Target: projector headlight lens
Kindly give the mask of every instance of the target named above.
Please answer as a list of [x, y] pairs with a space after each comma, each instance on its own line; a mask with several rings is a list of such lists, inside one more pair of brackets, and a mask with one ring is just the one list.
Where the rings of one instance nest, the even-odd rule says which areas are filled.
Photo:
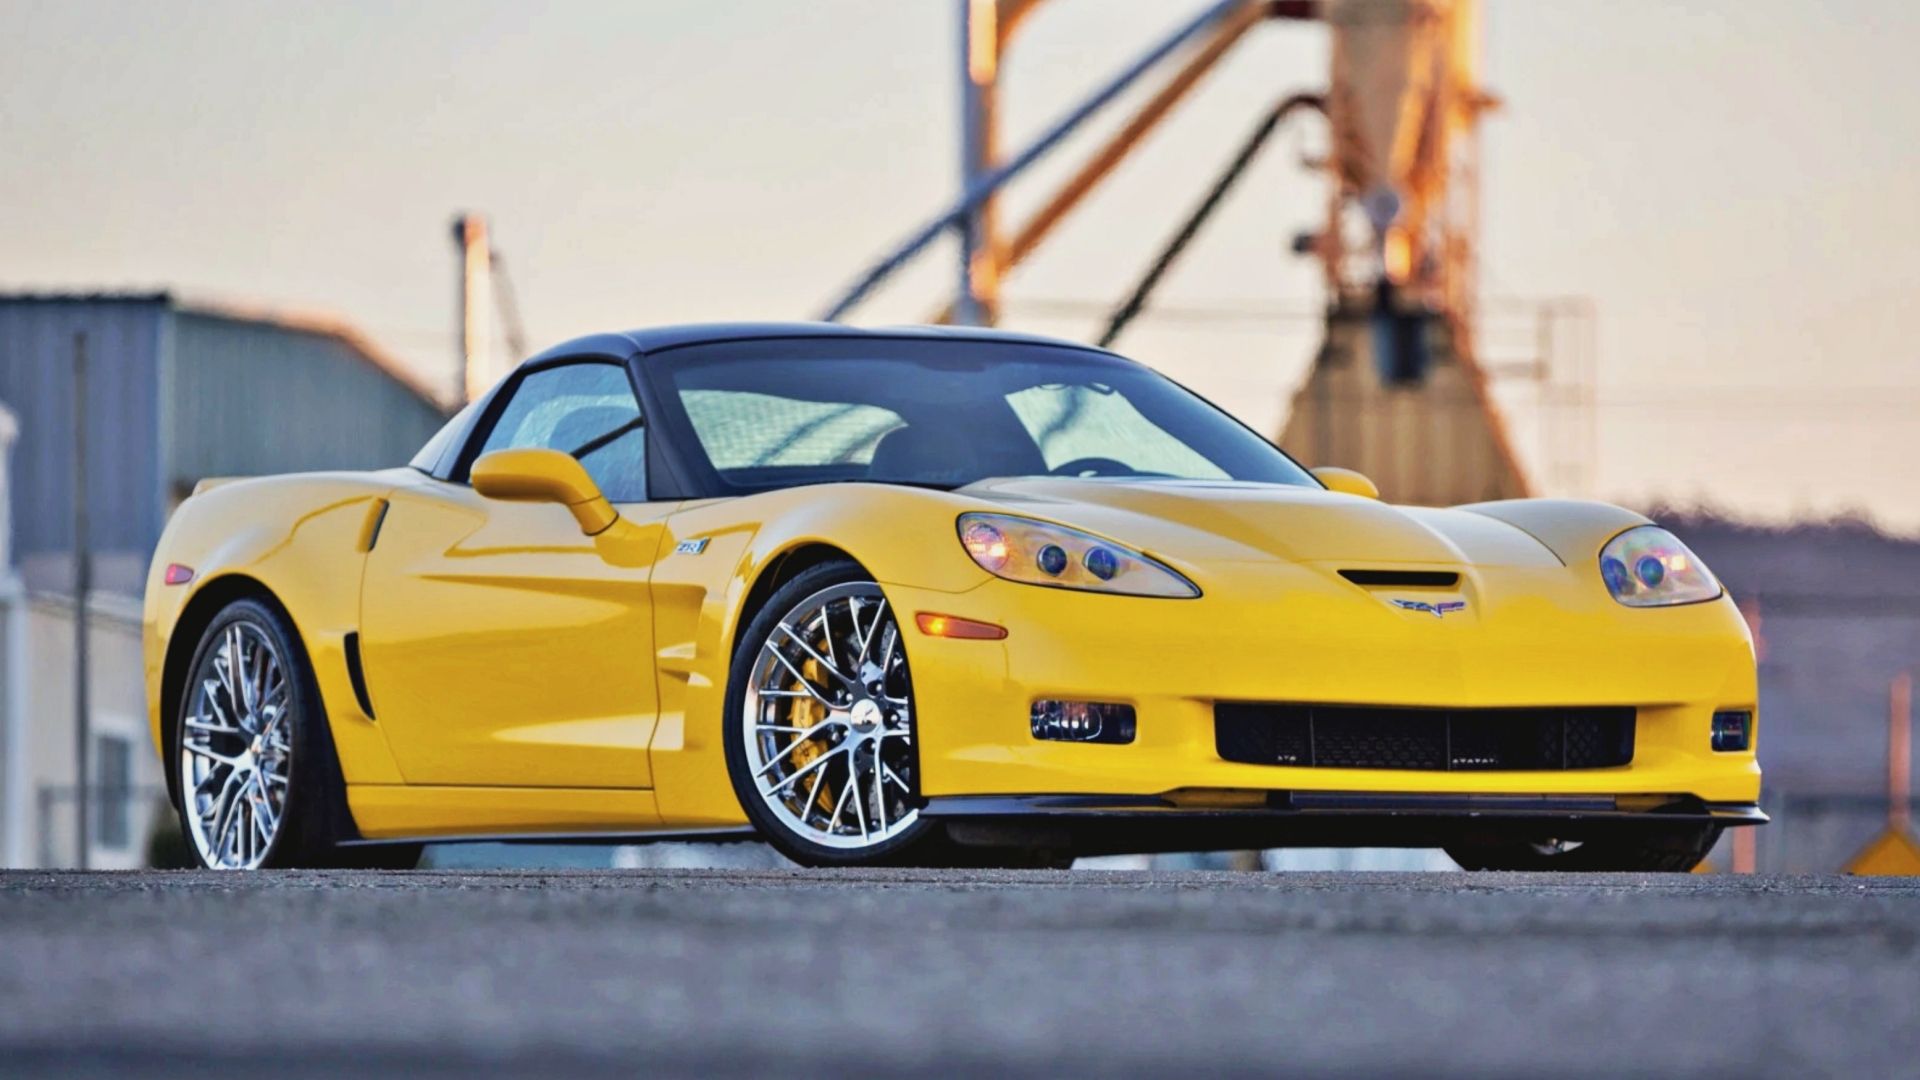
[[958, 534], [964, 548], [979, 566], [998, 577], [1024, 583], [1146, 597], [1195, 598], [1201, 591], [1176, 571], [1142, 553], [1066, 526], [1008, 515], [969, 513], [958, 518]]
[[1610, 540], [1601, 552], [1600, 573], [1613, 598], [1626, 606], [1643, 607], [1669, 606], [1713, 600], [1721, 595], [1722, 587], [1704, 564], [1674, 534], [1656, 526], [1648, 525], [1629, 529]]

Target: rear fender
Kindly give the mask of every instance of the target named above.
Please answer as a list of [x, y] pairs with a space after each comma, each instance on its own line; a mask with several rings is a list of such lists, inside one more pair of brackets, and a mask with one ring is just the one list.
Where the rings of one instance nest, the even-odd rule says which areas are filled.
[[[201, 491], [179, 507], [162, 535], [149, 573], [143, 617], [148, 711], [156, 748], [165, 748], [178, 702], [163, 699], [169, 673], [190, 662], [199, 627], [245, 582], [244, 591], [264, 592], [289, 614], [309, 654], [345, 777], [351, 783], [399, 782], [399, 774], [377, 724], [359, 707], [346, 664], [345, 638], [358, 628], [366, 545], [387, 493], [402, 479], [389, 473], [312, 473], [225, 483]], [[165, 570], [172, 563], [191, 568], [193, 579], [184, 585], [165, 585]]]

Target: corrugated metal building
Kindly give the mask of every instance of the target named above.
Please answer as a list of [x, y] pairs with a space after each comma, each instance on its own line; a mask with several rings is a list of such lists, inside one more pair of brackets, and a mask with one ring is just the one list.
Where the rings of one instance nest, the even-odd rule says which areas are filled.
[[100, 867], [141, 865], [149, 832], [164, 808], [159, 760], [149, 745], [143, 703], [139, 609], [145, 570], [169, 512], [205, 476], [402, 465], [438, 428], [445, 418], [438, 398], [350, 326], [329, 317], [191, 300], [164, 293], [101, 295], [0, 295], [0, 418], [10, 409], [18, 428], [11, 455], [11, 491], [0, 476], [0, 523], [11, 522], [11, 553], [0, 543], [0, 864], [71, 865], [77, 856], [73, 690], [72, 513], [76, 335], [85, 334], [88, 488], [95, 589], [89, 611], [92, 788], [89, 862]]
[[134, 595], [167, 514], [201, 477], [320, 469], [380, 467], [405, 463], [445, 419], [437, 397], [349, 325], [328, 317], [192, 300], [163, 293], [117, 295], [0, 295], [0, 398], [19, 416], [21, 431], [14, 455], [15, 558], [30, 589], [64, 590], [69, 579], [75, 335], [85, 333], [88, 353], [89, 498], [98, 585]]

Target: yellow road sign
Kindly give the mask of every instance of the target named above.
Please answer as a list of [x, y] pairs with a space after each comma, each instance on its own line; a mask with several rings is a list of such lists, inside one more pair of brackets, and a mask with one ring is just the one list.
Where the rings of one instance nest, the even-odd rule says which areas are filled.
[[1920, 876], [1920, 844], [1906, 831], [1890, 829], [1884, 832], [1857, 855], [1846, 867], [1847, 872], [1856, 875], [1891, 876]]

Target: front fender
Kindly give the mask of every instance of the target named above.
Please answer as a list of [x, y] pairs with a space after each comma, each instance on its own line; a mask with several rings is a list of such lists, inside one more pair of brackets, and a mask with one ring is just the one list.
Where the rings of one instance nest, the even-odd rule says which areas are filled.
[[686, 824], [733, 825], [745, 821], [727, 779], [720, 737], [732, 652], [753, 584], [782, 556], [808, 546], [824, 545], [846, 552], [883, 584], [949, 594], [965, 593], [991, 579], [960, 547], [954, 527], [959, 514], [979, 507], [978, 500], [934, 490], [865, 484], [804, 486], [739, 498], [689, 503], [667, 519], [668, 533], [652, 581], [661, 713], [649, 756], [663, 816]]

